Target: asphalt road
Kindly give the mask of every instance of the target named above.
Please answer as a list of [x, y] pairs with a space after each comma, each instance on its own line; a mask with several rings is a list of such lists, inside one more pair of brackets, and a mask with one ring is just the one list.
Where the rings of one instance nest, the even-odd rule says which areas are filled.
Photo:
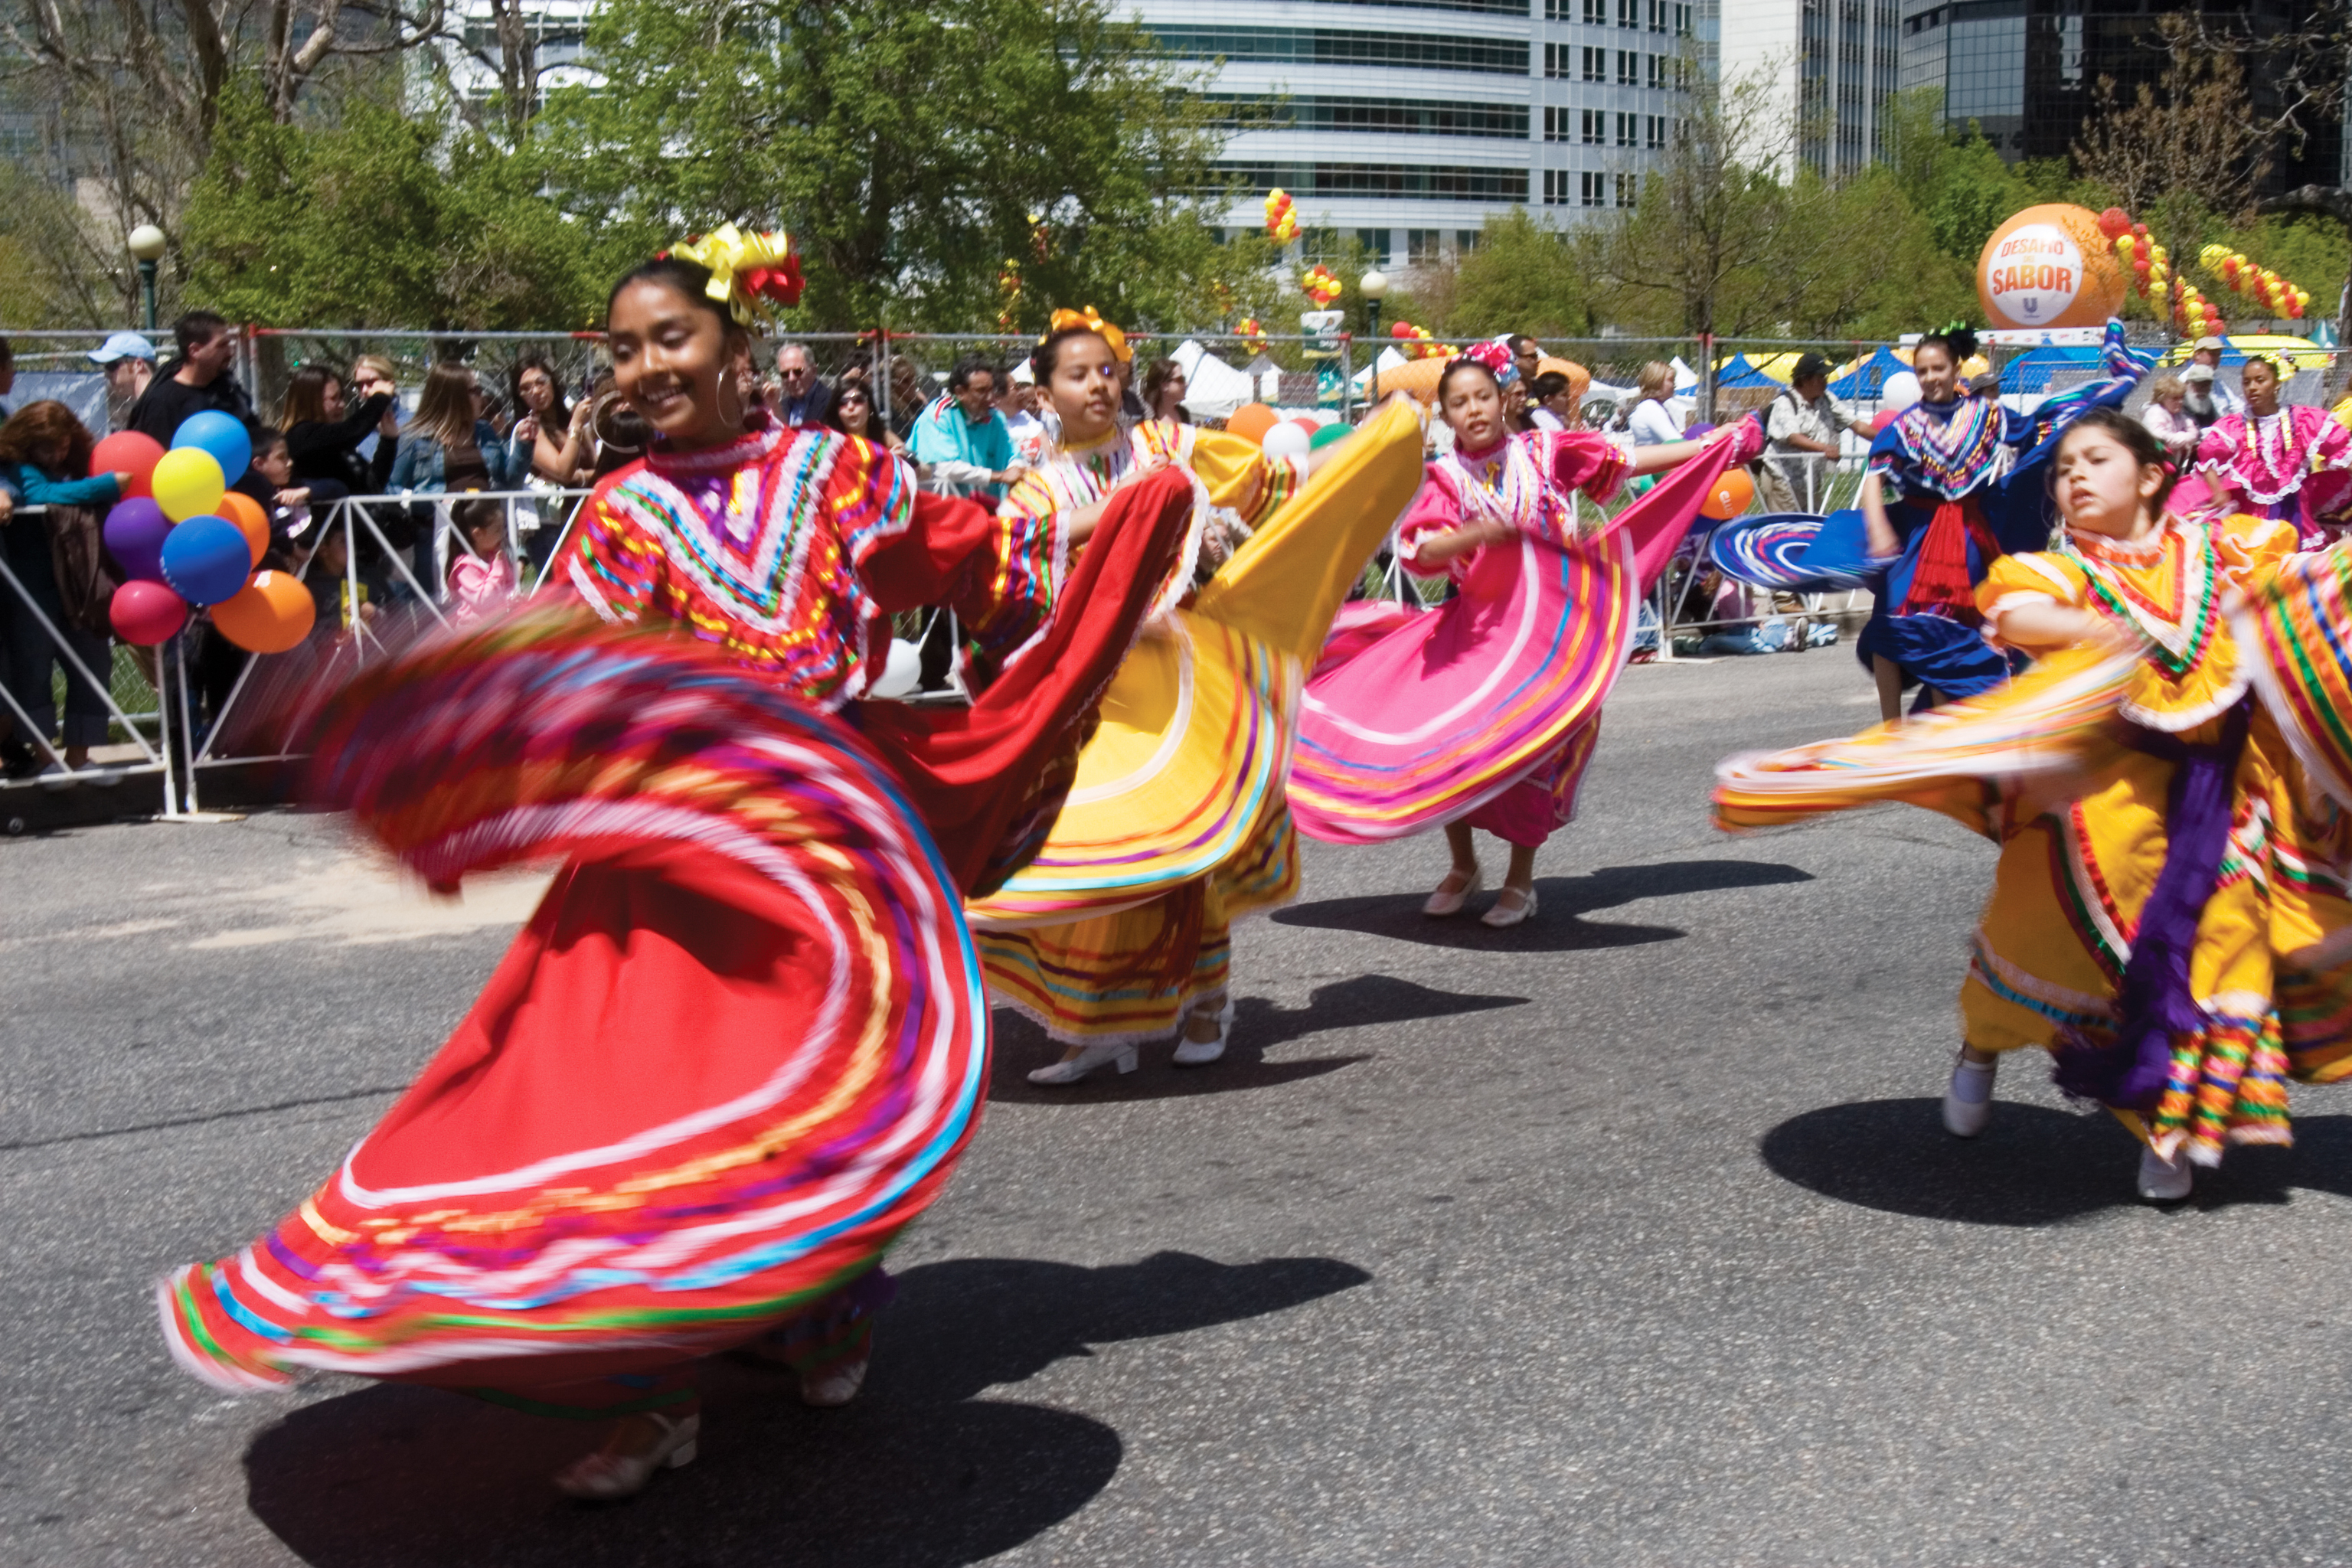
[[173, 1369], [151, 1322], [150, 1278], [257, 1235], [325, 1173], [460, 1015], [532, 896], [528, 881], [478, 889], [454, 910], [404, 899], [322, 817], [278, 814], [225, 826], [114, 826], [0, 845], [0, 1563], [331, 1565], [1157, 1563], [2288, 1563], [2346, 1560], [2352, 1125], [2344, 1096], [2298, 1089], [2294, 1151], [2241, 1151], [2190, 1205], [2160, 1213], [2132, 1199], [2133, 1145], [2107, 1121], [2065, 1110], [2033, 1063], [2010, 1068], [1991, 1132], [1963, 1145], [1937, 1125], [1967, 931], [1990, 873], [1990, 847], [1925, 813], [1885, 811], [1768, 837], [1719, 837], [1703, 809], [1716, 757], [1858, 728], [1873, 709], [1843, 651], [1629, 672], [1613, 699], [1581, 818], [1545, 852], [1539, 920], [1507, 934], [1418, 918], [1443, 846], [1308, 852], [1305, 901], [1241, 933], [1237, 1044], [1226, 1063], [1043, 1092], [1020, 1077], [1049, 1054], [1035, 1032], [1002, 1016], [992, 1110], [946, 1200], [904, 1245], [867, 1393], [845, 1412], [807, 1412], [761, 1373], [718, 1369], [700, 1461], [617, 1509], [569, 1505], [542, 1479], [583, 1444], [581, 1431], [436, 1393], [325, 1379], [293, 1394], [225, 1400]]

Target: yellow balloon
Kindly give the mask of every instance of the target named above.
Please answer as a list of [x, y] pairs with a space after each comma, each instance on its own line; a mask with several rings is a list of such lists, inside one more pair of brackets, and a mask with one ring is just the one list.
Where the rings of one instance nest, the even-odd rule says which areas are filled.
[[152, 496], [160, 509], [173, 522], [215, 511], [226, 493], [226, 480], [218, 461], [209, 452], [194, 447], [171, 449], [155, 464], [151, 483]]

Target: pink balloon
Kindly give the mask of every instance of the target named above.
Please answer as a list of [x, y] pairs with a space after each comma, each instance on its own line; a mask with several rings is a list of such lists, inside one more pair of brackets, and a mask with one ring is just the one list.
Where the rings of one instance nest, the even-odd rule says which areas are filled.
[[109, 606], [110, 621], [117, 634], [126, 641], [139, 646], [152, 646], [165, 641], [183, 627], [187, 618], [187, 603], [163, 584], [143, 580], [131, 580], [121, 584], [113, 595]]

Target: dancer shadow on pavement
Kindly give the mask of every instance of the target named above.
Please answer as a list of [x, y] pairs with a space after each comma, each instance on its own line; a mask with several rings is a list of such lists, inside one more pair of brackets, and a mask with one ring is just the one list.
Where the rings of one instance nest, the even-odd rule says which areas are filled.
[[1359, 896], [1296, 905], [1276, 911], [1270, 919], [1285, 925], [1357, 931], [1430, 946], [1479, 951], [1550, 952], [1631, 946], [1680, 939], [1686, 934], [1681, 928], [1586, 921], [1584, 915], [1646, 899], [1810, 881], [1812, 875], [1790, 865], [1731, 859], [1696, 859], [1641, 866], [1602, 868], [1580, 877], [1538, 877], [1538, 913], [1524, 924], [1498, 931], [1482, 926], [1475, 917], [1495, 896], [1490, 888], [1457, 917], [1434, 921], [1419, 912], [1424, 891]]
[[1267, 1048], [1332, 1029], [1423, 1020], [1526, 1005], [1527, 997], [1446, 993], [1386, 975], [1365, 975], [1316, 988], [1304, 1006], [1290, 1010], [1265, 998], [1243, 996], [1238, 1001], [1227, 1055], [1213, 1066], [1171, 1070], [1172, 1039], [1142, 1045], [1139, 1070], [1122, 1075], [1104, 1067], [1076, 1085], [1047, 1088], [1028, 1083], [1024, 1073], [1058, 1058], [1062, 1048], [1048, 1040], [1035, 1024], [1009, 1009], [997, 1012], [990, 1099], [998, 1102], [1063, 1104], [1185, 1097], [1269, 1087], [1321, 1076], [1369, 1058], [1369, 1052], [1269, 1063], [1263, 1057]]
[[433, 1390], [383, 1384], [309, 1405], [260, 1434], [246, 1458], [252, 1512], [303, 1561], [321, 1568], [945, 1568], [1005, 1552], [1078, 1511], [1113, 1479], [1124, 1448], [1112, 1427], [1073, 1412], [977, 1396], [1112, 1342], [1184, 1333], [1285, 1310], [1370, 1281], [1366, 1271], [1333, 1258], [1293, 1258], [1235, 1265], [1166, 1251], [1130, 1265], [1088, 1268], [1025, 1259], [967, 1259], [924, 1265], [899, 1276], [899, 1298], [879, 1319], [874, 1373], [856, 1405], [833, 1412], [801, 1407], [784, 1376], [721, 1360], [708, 1364], [702, 1457], [627, 1503], [597, 1509], [555, 1495], [546, 1477], [590, 1444], [589, 1432]]
[[[2113, 1208], [2137, 1208], [2135, 1140], [2109, 1115], [2004, 1101], [1997, 1105], [1987, 1130], [1973, 1141], [1952, 1137], [1941, 1129], [1939, 1100], [1921, 1098], [1829, 1106], [1782, 1121], [1759, 1141], [1760, 1156], [1777, 1174], [1825, 1196], [1873, 1209], [1969, 1224], [2032, 1226], [2084, 1220]], [[2294, 1148], [2234, 1147], [2218, 1171], [2200, 1171], [2190, 1205], [2202, 1208], [2289, 1202], [2294, 1186], [2352, 1197], [2352, 1117], [2296, 1115]]]

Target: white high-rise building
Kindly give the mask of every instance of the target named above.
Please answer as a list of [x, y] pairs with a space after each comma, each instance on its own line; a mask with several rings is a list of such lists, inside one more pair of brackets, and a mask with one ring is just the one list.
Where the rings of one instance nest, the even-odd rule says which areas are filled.
[[1725, 83], [1763, 76], [1784, 123], [1796, 129], [1782, 163], [1798, 162], [1827, 176], [1849, 175], [1882, 156], [1881, 125], [1885, 100], [1900, 87], [1900, 0], [1712, 0], [1717, 66]]
[[1349, 235], [1383, 264], [1407, 267], [1471, 245], [1486, 217], [1525, 204], [1564, 224], [1591, 210], [1633, 205], [1643, 171], [1664, 154], [1680, 114], [1697, 15], [1689, 0], [1142, 0], [1129, 9], [1176, 57], [1217, 64], [1201, 89], [1230, 111], [1235, 129], [1218, 165], [1252, 192], [1229, 211], [1227, 227], [1243, 232], [1263, 225], [1262, 195], [1277, 186], [1293, 195], [1309, 255]]

